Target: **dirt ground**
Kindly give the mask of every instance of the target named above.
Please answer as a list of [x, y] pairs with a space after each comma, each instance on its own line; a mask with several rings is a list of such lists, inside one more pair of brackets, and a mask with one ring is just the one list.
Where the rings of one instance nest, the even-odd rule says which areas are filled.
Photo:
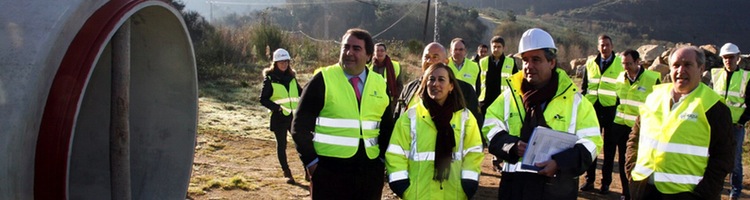
[[[309, 182], [305, 181], [303, 168], [294, 148], [291, 136], [287, 137], [288, 142], [286, 154], [297, 184], [287, 184], [278, 163], [275, 150], [275, 142], [273, 133], [267, 130], [268, 124], [268, 116], [265, 110], [258, 105], [244, 106], [217, 101], [209, 98], [200, 98], [199, 121], [199, 130], [191, 180], [187, 198], [199, 200], [244, 199], [310, 199], [308, 188]], [[500, 174], [494, 171], [491, 165], [491, 155], [487, 155], [483, 163], [479, 189], [474, 199], [497, 199], [497, 190], [500, 178]], [[599, 180], [596, 183], [596, 190], [591, 192], [579, 192], [579, 199], [619, 199], [621, 188], [617, 168], [613, 174], [613, 182], [610, 187], [611, 192], [607, 195], [598, 194]], [[384, 183], [383, 199], [398, 199]], [[750, 167], [745, 167], [745, 188], [750, 188]], [[750, 199], [750, 194], [747, 189], [743, 191], [743, 199]], [[601, 178], [601, 171], [597, 169], [597, 179]], [[729, 199], [725, 191], [721, 199]], [[728, 179], [725, 184], [725, 189], [729, 188]], [[601, 154], [598, 165], [601, 169]]]

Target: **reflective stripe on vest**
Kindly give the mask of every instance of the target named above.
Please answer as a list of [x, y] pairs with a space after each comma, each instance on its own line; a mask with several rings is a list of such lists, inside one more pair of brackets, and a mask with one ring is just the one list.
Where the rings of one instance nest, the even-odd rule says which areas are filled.
[[283, 84], [277, 83], [271, 83], [273, 91], [272, 95], [269, 99], [281, 107], [282, 113], [286, 116], [288, 116], [296, 110], [299, 98], [299, 93], [296, 79], [292, 79], [289, 84], [289, 91]]
[[730, 109], [733, 123], [737, 123], [742, 114], [747, 107], [745, 104], [745, 94], [749, 76], [749, 72], [745, 70], [739, 69], [733, 73], [729, 83], [729, 87], [727, 89], [727, 76], [728, 74], [724, 68], [715, 68], [711, 69], [713, 89], [716, 92], [725, 100], [725, 102]]
[[[481, 147], [479, 147], [479, 150], [471, 148], [466, 151], [463, 151], [463, 141], [465, 137], [465, 124], [468, 119], [468, 110], [464, 109], [461, 114], [460, 125], [460, 139], [457, 143], [457, 152], [454, 152], [453, 160], [461, 160], [466, 153], [471, 152], [482, 152]], [[410, 122], [411, 143], [412, 148], [416, 148], [419, 144], [418, 143], [417, 117], [416, 112], [416, 107], [407, 111]], [[435, 152], [430, 151], [426, 152], [422, 152], [410, 151], [408, 155], [405, 154], [408, 159], [415, 161], [435, 161]]]
[[[675, 104], [673, 109], [667, 106], [671, 101], [671, 92], [674, 84], [666, 84], [655, 86], [652, 94], [648, 96], [645, 102], [639, 111], [641, 118], [639, 146], [635, 168], [631, 173], [634, 181], [641, 181], [653, 176], [654, 184], [659, 191], [665, 194], [673, 194], [683, 192], [692, 192], [696, 185], [702, 178], [708, 163], [708, 149], [710, 142], [710, 126], [706, 117], [705, 112], [715, 104], [720, 101], [720, 97], [707, 86], [702, 83], [679, 103]], [[679, 160], [679, 164], [674, 163]]]
[[410, 187], [403, 195], [403, 199], [467, 199], [460, 184], [461, 179], [466, 179], [478, 181], [481, 170], [481, 161], [484, 157], [481, 140], [477, 131], [475, 119], [467, 109], [463, 109], [451, 113], [449, 122], [453, 133], [450, 137], [455, 138], [455, 147], [451, 148], [450, 169], [445, 172], [451, 175], [441, 182], [433, 179], [436, 155], [435, 148], [435, 139], [438, 135], [436, 127], [429, 112], [421, 102], [405, 111], [404, 115], [399, 118], [386, 153], [386, 168], [390, 182], [405, 180], [410, 181]]
[[635, 166], [633, 169], [633, 173], [648, 174], [653, 174], [655, 182], [666, 182], [678, 184], [682, 184], [697, 185], [701, 181], [703, 177], [701, 176], [686, 175], [670, 173], [659, 172], [655, 172], [651, 169], [640, 166]]
[[476, 77], [480, 74], [480, 70], [476, 63], [467, 59], [464, 59], [464, 62], [461, 69], [459, 70], [453, 60], [453, 58], [449, 58], [449, 62], [448, 65], [452, 70], [457, 79], [465, 82], [469, 84], [475, 89], [476, 87], [476, 82], [479, 77]]
[[317, 155], [340, 158], [349, 158], [357, 152], [361, 139], [368, 158], [373, 159], [377, 157], [380, 151], [378, 147], [379, 124], [382, 116], [389, 102], [386, 91], [385, 81], [381, 76], [369, 71], [366, 79], [361, 98], [361, 103], [358, 103], [353, 89], [340, 66], [334, 65], [321, 69], [325, 86], [324, 103], [316, 122], [313, 144]]
[[619, 56], [615, 56], [610, 66], [602, 73], [596, 59], [589, 59], [586, 64], [587, 76], [588, 83], [587, 88], [587, 93], [585, 96], [592, 104], [599, 101], [601, 105], [606, 107], [615, 105], [617, 97], [615, 90], [617, 89], [616, 84], [618, 75], [625, 69], [622, 66], [622, 58]]
[[[549, 127], [555, 130], [575, 134], [579, 139], [576, 143], [584, 146], [593, 158], [596, 154], [601, 145], [601, 140], [600, 131], [595, 119], [595, 114], [593, 108], [587, 101], [583, 100], [583, 96], [576, 92], [576, 89], [571, 80], [565, 75], [564, 71], [558, 69], [556, 72], [559, 76], [560, 82], [557, 90], [558, 94], [553, 97], [543, 114], [548, 123]], [[483, 127], [483, 131], [487, 136], [487, 141], [489, 141], [501, 131], [507, 131], [510, 136], [520, 137], [521, 128], [523, 125], [523, 118], [526, 114], [521, 102], [520, 85], [523, 78], [523, 73], [518, 73], [510, 77], [512, 90], [505, 91], [497, 98], [502, 98], [502, 100], [496, 100], [487, 110], [485, 123]], [[506, 162], [503, 167], [503, 171], [508, 172], [515, 172], [522, 171], [536, 173], [532, 170], [525, 170], [521, 169], [520, 164], [511, 164]], [[585, 117], [592, 120], [579, 120], [579, 116], [580, 112], [586, 112]], [[587, 106], [581, 107], [584, 102]]]
[[643, 103], [648, 95], [653, 91], [653, 87], [660, 78], [660, 73], [644, 69], [644, 71], [637, 78], [635, 82], [631, 83], [626, 76], [627, 72], [623, 71], [618, 77], [617, 82], [617, 95], [620, 99], [620, 103], [616, 109], [616, 114], [614, 119], [614, 123], [630, 127], [634, 126], [638, 113], [639, 108]]
[[[512, 57], [506, 56], [501, 66], [501, 74], [499, 81], [501, 92], [510, 89], [506, 80], [506, 79], [512, 75], [514, 66], [514, 60]], [[489, 60], [490, 56], [480, 59], [479, 65], [481, 72], [481, 90], [477, 100], [484, 101], [486, 94], [486, 75], [489, 68]]]

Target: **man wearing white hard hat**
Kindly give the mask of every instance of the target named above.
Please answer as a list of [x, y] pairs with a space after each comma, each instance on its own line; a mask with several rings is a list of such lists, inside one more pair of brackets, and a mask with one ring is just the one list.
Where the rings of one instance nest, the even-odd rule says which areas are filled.
[[[509, 77], [510, 90], [506, 90], [488, 107], [482, 132], [486, 135], [489, 142], [489, 152], [503, 160], [502, 178], [499, 189], [499, 199], [576, 199], [578, 194], [578, 178], [593, 162], [593, 158], [601, 148], [602, 142], [597, 117], [592, 105], [580, 94], [579, 90], [565, 72], [557, 67], [556, 48], [552, 37], [541, 29], [535, 28], [527, 30], [522, 36], [518, 52], [523, 64], [522, 71]], [[555, 134], [573, 134], [578, 138], [573, 146], [552, 155], [550, 160], [534, 163], [533, 167], [523, 166], [522, 164], [528, 143], [533, 132], [538, 127], [545, 127], [560, 132]]]
[[750, 119], [750, 113], [746, 108], [748, 103], [747, 100], [750, 91], [748, 87], [748, 80], [750, 80], [750, 72], [739, 68], [738, 65], [740, 58], [740, 50], [735, 44], [727, 43], [721, 47], [720, 54], [723, 61], [724, 67], [711, 69], [713, 90], [717, 92], [725, 101], [731, 112], [733, 125], [732, 130], [734, 134], [736, 145], [735, 162], [730, 181], [732, 187], [730, 191], [730, 197], [733, 199], [738, 199], [742, 189], [743, 172], [742, 165], [742, 145], [744, 140], [745, 132], [744, 124]]

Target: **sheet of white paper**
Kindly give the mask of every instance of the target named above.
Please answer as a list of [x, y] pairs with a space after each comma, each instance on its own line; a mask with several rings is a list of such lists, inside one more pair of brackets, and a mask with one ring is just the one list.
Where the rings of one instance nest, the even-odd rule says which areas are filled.
[[530, 139], [523, 157], [521, 169], [540, 170], [540, 169], [533, 164], [550, 160], [552, 155], [573, 147], [578, 139], [576, 135], [570, 133], [553, 130], [548, 128], [539, 126], [535, 128]]

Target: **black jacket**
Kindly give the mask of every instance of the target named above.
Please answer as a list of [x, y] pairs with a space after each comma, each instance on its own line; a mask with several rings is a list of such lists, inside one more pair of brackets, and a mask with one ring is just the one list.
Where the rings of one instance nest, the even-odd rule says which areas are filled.
[[[261, 91], [260, 100], [261, 104], [272, 112], [271, 116], [270, 125], [269, 129], [273, 131], [280, 130], [285, 130], [289, 129], [293, 115], [286, 116], [279, 110], [280, 106], [269, 99], [273, 94], [273, 90], [272, 83], [276, 83], [284, 85], [288, 92], [292, 80], [296, 80], [294, 76], [288, 75], [275, 70], [265, 75], [263, 83], [263, 87]], [[297, 82], [297, 91], [303, 91], [298, 82]]]

